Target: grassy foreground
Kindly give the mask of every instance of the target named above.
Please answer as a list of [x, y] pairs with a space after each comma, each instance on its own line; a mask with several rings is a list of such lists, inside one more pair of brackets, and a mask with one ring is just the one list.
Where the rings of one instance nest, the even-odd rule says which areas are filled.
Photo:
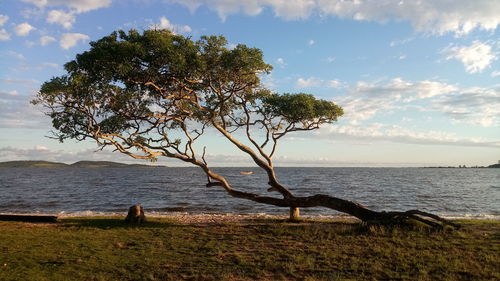
[[464, 227], [458, 231], [429, 232], [424, 230], [408, 230], [396, 228], [367, 228], [356, 224], [341, 222], [313, 222], [289, 223], [284, 221], [258, 220], [246, 223], [204, 224], [189, 225], [179, 223], [171, 219], [150, 219], [149, 223], [139, 227], [125, 225], [120, 218], [74, 218], [62, 220], [59, 224], [35, 224], [12, 222], [0, 222], [0, 280], [256, 280], [474, 280], [500, 280], [500, 221], [461, 221]]

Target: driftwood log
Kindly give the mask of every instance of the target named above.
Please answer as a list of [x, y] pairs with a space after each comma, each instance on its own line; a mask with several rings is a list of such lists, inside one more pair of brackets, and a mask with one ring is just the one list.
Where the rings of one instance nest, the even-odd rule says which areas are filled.
[[0, 215], [0, 221], [19, 221], [24, 222], [45, 223], [52, 223], [57, 222], [57, 216], [53, 216], [35, 215]]
[[147, 221], [144, 212], [143, 207], [139, 205], [135, 205], [130, 207], [127, 215], [125, 219], [126, 222], [131, 223], [143, 223]]

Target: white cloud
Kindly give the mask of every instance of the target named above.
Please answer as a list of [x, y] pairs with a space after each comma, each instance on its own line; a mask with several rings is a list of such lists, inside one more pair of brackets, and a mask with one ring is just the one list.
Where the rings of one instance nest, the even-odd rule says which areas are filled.
[[73, 12], [66, 12], [62, 10], [51, 10], [48, 14], [46, 19], [48, 23], [53, 23], [59, 24], [62, 26], [66, 29], [70, 29], [75, 22], [75, 13]]
[[64, 49], [68, 49], [75, 46], [78, 42], [78, 41], [89, 40], [90, 38], [89, 36], [84, 34], [78, 33], [64, 33], [61, 38], [60, 41], [60, 46]]
[[491, 73], [491, 77], [496, 77], [500, 76], [500, 71], [494, 71]]
[[39, 145], [35, 145], [34, 150], [39, 151], [46, 151], [50, 149], [45, 146]]
[[45, 62], [41, 64], [42, 67], [46, 67], [57, 68], [60, 66], [57, 63]]
[[10, 40], [10, 35], [6, 30], [2, 28], [1, 30], [0, 28], [0, 41], [3, 41]]
[[30, 40], [26, 40], [24, 44], [29, 48], [33, 47], [36, 43], [35, 42]]
[[318, 87], [321, 85], [322, 81], [322, 80], [319, 79], [314, 77], [311, 77], [306, 79], [302, 78], [298, 78], [296, 82], [296, 87], [301, 88], [305, 88]]
[[8, 51], [6, 52], [5, 52], [9, 57], [13, 57], [17, 59], [18, 60], [25, 60], [25, 56], [23, 54], [13, 51]]
[[277, 81], [276, 80], [273, 76], [272, 73], [268, 75], [262, 75], [260, 76], [261, 82], [265, 87], [272, 90], [277, 91], [277, 87], [276, 85]]
[[23, 0], [21, 1], [31, 3], [40, 8], [50, 7], [55, 6], [61, 6], [73, 9], [78, 13], [85, 12], [97, 9], [107, 7], [112, 3], [112, 0]]
[[181, 25], [173, 24], [165, 17], [161, 17], [160, 20], [159, 24], [155, 24], [150, 26], [151, 29], [157, 28], [162, 29], [166, 29], [171, 31], [175, 33], [187, 33], [192, 31], [191, 27], [187, 25]]
[[403, 104], [419, 99], [429, 98], [450, 93], [458, 89], [455, 86], [427, 80], [416, 82], [406, 81], [400, 78], [395, 78], [384, 85], [378, 82], [373, 83], [367, 82], [358, 82], [356, 86], [349, 89], [347, 95], [337, 98], [336, 102], [344, 108], [345, 115], [347, 120], [354, 124], [364, 120], [368, 120], [372, 118], [380, 112], [387, 112], [391, 110], [396, 109]]
[[298, 78], [296, 82], [296, 87], [299, 88], [312, 88], [316, 87], [333, 88], [339, 88], [344, 87], [344, 83], [338, 80], [325, 80], [314, 77], [310, 77], [306, 79], [304, 78]]
[[0, 14], [0, 26], [2, 26], [8, 21], [9, 17], [10, 16]]
[[272, 9], [277, 17], [287, 20], [305, 19], [313, 15], [320, 16], [331, 16], [362, 21], [373, 21], [383, 23], [389, 21], [409, 21], [416, 31], [436, 34], [442, 34], [450, 32], [460, 35], [467, 34], [475, 29], [490, 30], [495, 30], [500, 23], [500, 1], [478, 0], [473, 1], [467, 0], [428, 0], [412, 1], [390, 0], [355, 0], [351, 1], [339, 0], [249, 0], [245, 1], [235, 0], [168, 0], [188, 7], [192, 11], [203, 5], [216, 12], [224, 20], [229, 14], [244, 13], [250, 15], [258, 15], [266, 8]]
[[282, 67], [282, 68], [286, 66], [287, 64], [284, 60], [283, 58], [277, 58], [276, 60], [276, 64], [281, 67]]
[[334, 57], [327, 57], [326, 60], [328, 63], [332, 63], [337, 59]]
[[21, 0], [21, 1], [34, 4], [35, 5], [40, 8], [42, 8], [48, 4], [48, 0]]
[[316, 43], [314, 39], [313, 41], [312, 39], [308, 41], [309, 46], [310, 45], [314, 45]]
[[36, 148], [38, 147], [26, 148], [4, 147], [0, 147], [0, 161], [26, 160], [41, 159], [45, 160], [49, 160], [55, 161], [51, 157], [50, 151], [46, 150], [40, 150]]
[[227, 47], [229, 50], [234, 50], [237, 46], [237, 44], [233, 43], [229, 43]]
[[45, 62], [33, 65], [22, 62], [15, 68], [15, 71], [24, 71], [33, 70], [40, 71], [44, 70], [49, 67], [52, 68], [58, 68], [59, 66], [58, 64], [49, 62]]
[[[0, 147], [0, 161], [27, 160], [42, 160], [69, 163], [73, 163], [82, 160], [107, 161], [112, 161], [144, 164], [148, 164], [147, 162], [133, 159], [121, 153], [113, 152], [105, 149], [101, 151], [96, 148], [89, 148], [78, 150], [73, 150], [69, 151], [52, 149], [46, 146], [39, 144], [29, 148], [17, 147]], [[164, 160], [160, 158], [159, 164]]]
[[291, 20], [304, 19], [309, 17], [312, 13], [314, 9], [317, 4], [314, 0], [290, 0], [286, 1], [282, 0], [272, 0], [268, 1], [261, 1], [266, 4], [272, 6], [274, 10], [276, 16], [283, 18], [287, 20]]
[[[47, 117], [41, 112], [40, 108], [36, 107], [30, 103], [30, 101], [39, 89], [40, 81], [32, 79], [12, 78], [5, 77], [7, 78], [0, 79], [0, 88], [1, 88], [10, 90], [0, 90], [0, 132], [4, 128], [13, 128], [17, 129], [22, 128], [32, 128], [36, 129], [45, 128], [50, 128], [50, 122]], [[0, 134], [2, 137], [7, 137], [1, 134]]]
[[493, 62], [498, 57], [492, 52], [492, 48], [491, 46], [477, 40], [475, 40], [470, 47], [464, 46], [459, 47], [457, 46], [444, 48], [443, 52], [447, 54], [446, 60], [455, 59], [461, 61], [464, 65], [467, 72], [470, 73], [474, 73], [481, 72]]
[[395, 78], [385, 84], [378, 82], [374, 83], [360, 82], [354, 87], [350, 88], [345, 96], [337, 97], [334, 101], [344, 108], [345, 118], [352, 124], [358, 124], [362, 121], [369, 120], [382, 113], [406, 109], [410, 106], [421, 111], [434, 112], [450, 117], [453, 122], [485, 127], [491, 127], [500, 125], [500, 90], [476, 87], [462, 89], [454, 85], [433, 81], [426, 80], [414, 82], [404, 80], [400, 78]]
[[341, 81], [337, 80], [330, 80], [328, 81], [327, 81], [326, 85], [330, 88], [339, 88], [343, 86], [343, 83]]
[[394, 40], [389, 43], [390, 47], [393, 47], [406, 44], [414, 40], [413, 36], [408, 38], [398, 40]]
[[193, 12], [200, 6], [205, 5], [210, 9], [216, 12], [223, 21], [225, 20], [228, 15], [242, 13], [253, 16], [260, 14], [266, 6], [272, 7], [276, 16], [288, 20], [306, 19], [312, 13], [316, 5], [315, 0], [249, 0], [245, 1], [233, 0], [170, 0], [168, 1], [178, 3], [187, 7]]
[[33, 128], [37, 129], [44, 128], [49, 128], [50, 124], [47, 117], [37, 108], [36, 108], [28, 102], [32, 97], [31, 95], [19, 94], [16, 92], [7, 93], [3, 93], [0, 97], [0, 102], [2, 110], [0, 110], [0, 128]]
[[48, 36], [42, 36], [40, 39], [40, 45], [44, 46], [56, 40], [54, 37]]
[[447, 94], [452, 93], [457, 90], [456, 86], [434, 81], [425, 80], [413, 83], [409, 82], [406, 82], [399, 78], [393, 79], [392, 85], [400, 88], [405, 94], [409, 92], [414, 92], [413, 96], [411, 96], [405, 99], [405, 103], [411, 101], [418, 99], [424, 99]]
[[28, 20], [36, 20], [40, 19], [44, 17], [45, 11], [43, 8], [39, 8], [35, 7], [36, 8], [24, 8], [19, 12], [22, 17]]
[[488, 89], [477, 87], [472, 88], [462, 89], [458, 92], [440, 97], [432, 101], [432, 109], [436, 111], [441, 112], [448, 115], [456, 122], [485, 127], [491, 127], [500, 125], [500, 89]]
[[18, 94], [19, 93], [15, 90], [8, 91], [0, 90], [0, 97], [4, 95], [7, 96], [17, 96]]
[[40, 82], [40, 81], [33, 79], [28, 79], [10, 78], [0, 78], [0, 83], [8, 84], [23, 87], [32, 87], [39, 84]]
[[380, 123], [365, 125], [332, 125], [323, 127], [314, 133], [316, 136], [328, 139], [340, 140], [344, 139], [374, 142], [381, 141], [387, 141], [401, 143], [435, 145], [473, 146], [476, 147], [496, 147], [500, 148], [500, 141], [477, 138], [465, 138], [459, 137], [454, 134], [446, 132], [429, 130], [430, 131], [416, 131], [397, 125], [392, 125]]
[[339, 104], [343, 108], [344, 112], [344, 118], [352, 124], [358, 124], [359, 121], [368, 120], [376, 116], [380, 112], [385, 112], [391, 110], [396, 107], [395, 102], [392, 102], [392, 99], [388, 98], [360, 98], [343, 97], [335, 99], [335, 102]]
[[392, 0], [367, 0], [347, 1], [337, 0], [333, 1], [327, 0], [319, 0], [318, 3], [322, 12], [328, 15], [335, 15], [341, 18], [352, 18], [356, 20], [363, 20], [381, 22], [385, 22], [389, 20], [400, 20], [409, 21], [417, 31], [429, 32], [436, 34], [442, 34], [448, 32], [453, 32], [457, 34], [467, 34], [472, 30], [477, 28], [487, 30], [494, 30], [500, 23], [500, 19], [498, 15], [500, 11], [500, 2], [487, 0], [477, 0], [473, 2], [466, 0], [443, 1], [433, 0], [408, 1]]
[[23, 12], [24, 16], [37, 15], [43, 14], [46, 7], [58, 7], [64, 9], [55, 9], [48, 12], [46, 20], [48, 23], [59, 24], [66, 29], [70, 29], [75, 22], [76, 15], [82, 13], [102, 8], [107, 7], [112, 3], [112, 0], [21, 0], [21, 1], [34, 4], [39, 9], [25, 9]]
[[36, 30], [36, 28], [28, 23], [26, 22], [21, 24], [20, 24], [15, 27], [15, 31], [18, 36], [27, 36], [31, 31]]

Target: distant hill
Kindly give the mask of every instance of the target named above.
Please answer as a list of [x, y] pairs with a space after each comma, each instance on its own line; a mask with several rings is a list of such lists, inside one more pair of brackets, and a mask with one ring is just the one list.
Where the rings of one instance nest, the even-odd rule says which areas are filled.
[[107, 161], [81, 161], [71, 164], [67, 164], [58, 162], [40, 161], [9, 161], [5, 162], [0, 162], [0, 168], [59, 168], [63, 167], [86, 168], [115, 168], [134, 167], [141, 168], [162, 167], [166, 166], [155, 165], [133, 164], [127, 164], [115, 162]]
[[44, 161], [8, 161], [6, 162], [0, 162], [0, 168], [9, 168], [7, 167], [14, 168], [26, 168], [41, 167], [52, 168], [63, 167], [67, 167], [70, 165], [63, 163]]
[[500, 163], [496, 164], [493, 164], [488, 166], [488, 168], [500, 168]]
[[78, 161], [68, 166], [74, 167], [87, 168], [93, 168], [112, 167], [123, 167], [130, 166], [127, 164], [114, 162], [108, 161]]

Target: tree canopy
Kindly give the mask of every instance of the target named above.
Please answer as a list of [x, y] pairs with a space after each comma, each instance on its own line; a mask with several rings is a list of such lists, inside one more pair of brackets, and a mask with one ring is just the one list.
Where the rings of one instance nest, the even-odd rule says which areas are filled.
[[[357, 203], [324, 195], [297, 197], [278, 181], [274, 172], [273, 159], [280, 139], [291, 132], [316, 130], [323, 124], [334, 123], [343, 113], [343, 109], [331, 101], [317, 99], [314, 95], [303, 93], [274, 93], [262, 85], [259, 77], [270, 73], [272, 66], [264, 62], [262, 50], [241, 45], [228, 49], [226, 39], [221, 36], [202, 36], [198, 41], [164, 30], [146, 30], [142, 34], [134, 30], [128, 32], [118, 31], [89, 44], [91, 49], [78, 55], [75, 59], [65, 64], [66, 74], [44, 83], [33, 103], [43, 104], [52, 120], [55, 136], [61, 141], [68, 139], [94, 139], [101, 148], [111, 147], [134, 158], [154, 160], [162, 156], [178, 159], [200, 167], [207, 174], [208, 186], [221, 186], [232, 196], [294, 209], [301, 207], [323, 206], [349, 213], [363, 220], [380, 217], [379, 213], [367, 209]], [[208, 128], [212, 129], [224, 137], [266, 171], [269, 182], [269, 191], [278, 191], [284, 198], [258, 195], [235, 189], [228, 180], [211, 169], [205, 158], [207, 148], [197, 151], [197, 143]]]
[[[266, 164], [272, 165], [272, 157], [279, 139], [290, 132], [317, 129], [322, 124], [335, 122], [343, 113], [342, 108], [330, 101], [320, 100], [309, 94], [278, 94], [265, 89], [260, 82], [260, 76], [269, 73], [273, 67], [264, 62], [262, 51], [241, 44], [232, 49], [228, 48], [226, 39], [221, 36], [204, 36], [198, 41], [164, 30], [147, 30], [142, 33], [132, 30], [127, 33], [121, 30], [92, 43], [90, 50], [77, 55], [75, 59], [65, 64], [66, 75], [54, 78], [43, 84], [35, 103], [41, 103], [49, 109], [56, 135], [60, 141], [70, 138], [81, 140], [88, 138], [96, 139], [100, 146], [112, 146], [134, 158], [154, 159], [160, 155], [177, 158], [189, 162], [198, 159], [192, 145], [207, 127], [213, 127], [230, 139], [235, 131], [242, 130], [256, 151], [255, 155]], [[178, 130], [183, 131], [183, 138], [172, 138], [172, 132]], [[254, 130], [257, 137], [253, 137]]]

